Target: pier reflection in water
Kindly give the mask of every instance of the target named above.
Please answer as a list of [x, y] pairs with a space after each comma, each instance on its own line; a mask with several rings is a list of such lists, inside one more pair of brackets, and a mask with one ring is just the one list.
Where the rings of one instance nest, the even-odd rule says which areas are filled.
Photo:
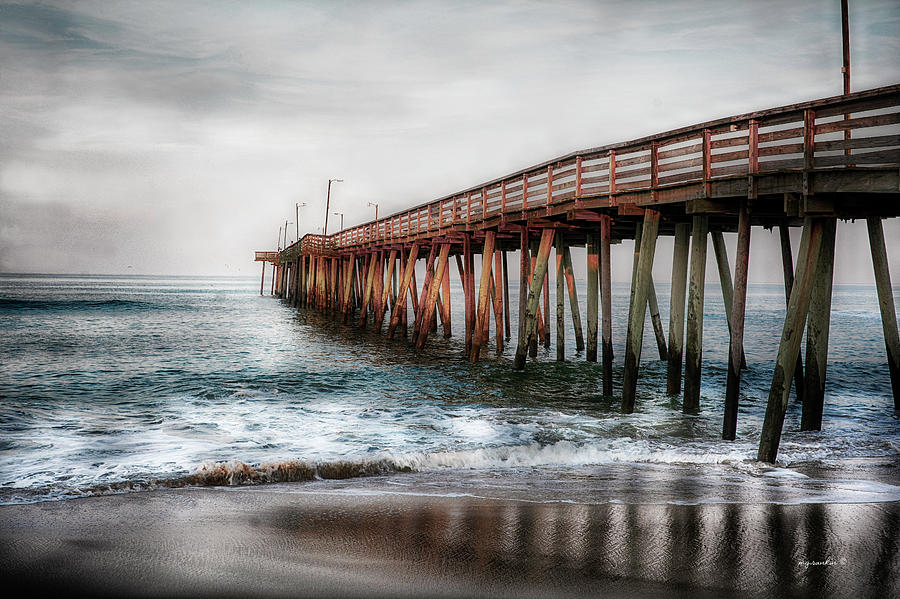
[[898, 596], [900, 564], [900, 504], [702, 504], [696, 505], [611, 503], [596, 505], [497, 501], [477, 498], [407, 497], [398, 494], [389, 500], [335, 511], [281, 508], [260, 521], [260, 525], [289, 530], [304, 547], [337, 549], [365, 559], [390, 562], [391, 570], [409, 570], [411, 577], [434, 581], [435, 588], [471, 589], [475, 594], [521, 592], [528, 595], [537, 588], [577, 595], [601, 592], [721, 597]]

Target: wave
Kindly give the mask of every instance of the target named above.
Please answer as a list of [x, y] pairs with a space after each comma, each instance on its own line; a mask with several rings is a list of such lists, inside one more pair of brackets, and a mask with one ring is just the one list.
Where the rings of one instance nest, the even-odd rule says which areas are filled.
[[[789, 461], [781, 462], [779, 468], [756, 461], [754, 448], [737, 446], [725, 452], [714, 452], [702, 444], [670, 445], [622, 437], [586, 443], [576, 443], [564, 440], [549, 444], [536, 443], [439, 452], [383, 453], [376, 456], [350, 459], [315, 460], [290, 459], [260, 464], [250, 464], [237, 460], [204, 462], [193, 471], [184, 474], [158, 478], [141, 477], [78, 489], [34, 489], [33, 500], [24, 496], [33, 494], [25, 489], [3, 490], [0, 503], [16, 503], [167, 488], [196, 487], [230, 487], [282, 483], [348, 479], [399, 473], [521, 470], [558, 467], [567, 470], [573, 467], [624, 464], [637, 464], [687, 466], [721, 465], [755, 479], [799, 481], [810, 477], [784, 467]], [[900, 489], [892, 487], [893, 498], [900, 497]], [[805, 460], [806, 464], [820, 462]]]
[[[402, 472], [409, 473], [448, 470], [480, 470], [553, 466], [599, 465], [606, 463], [691, 464], [723, 464], [740, 465], [749, 463], [753, 458], [745, 451], [736, 451], [716, 454], [699, 447], [689, 450], [651, 448], [648, 443], [622, 438], [599, 444], [578, 444], [564, 440], [548, 445], [534, 444], [482, 448], [469, 450], [423, 453], [392, 454], [386, 453], [374, 458], [367, 458], [309, 461], [293, 459], [256, 465], [236, 460], [204, 463], [193, 472], [183, 476], [156, 480], [149, 486], [158, 487], [207, 486], [233, 486], [272, 483], [346, 479]], [[135, 488], [135, 482], [106, 485], [105, 489]]]
[[75, 300], [71, 299], [61, 300], [29, 299], [0, 298], [0, 310], [27, 310], [42, 311], [65, 310], [127, 310], [152, 308], [154, 304], [145, 301], [114, 299], [102, 300]]

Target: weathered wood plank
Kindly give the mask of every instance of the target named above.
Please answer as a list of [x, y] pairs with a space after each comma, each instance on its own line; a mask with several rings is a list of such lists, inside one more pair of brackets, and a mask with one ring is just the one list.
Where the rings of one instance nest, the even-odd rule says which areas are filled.
[[744, 321], [747, 291], [751, 226], [747, 200], [743, 200], [739, 214], [734, 286], [729, 323], [730, 337], [728, 366], [722, 438], [726, 440], [734, 440], [736, 436], [741, 374], [744, 361], [743, 348]]
[[796, 273], [784, 324], [762, 429], [758, 454], [759, 461], [774, 463], [777, 457], [786, 409], [790, 384], [790, 374], [794, 371], [809, 307], [810, 295], [822, 241], [822, 225], [819, 220], [807, 218], [804, 225]]
[[524, 369], [529, 344], [535, 334], [537, 313], [541, 288], [543, 287], [543, 281], [547, 274], [548, 260], [554, 237], [554, 229], [543, 229], [535, 267], [528, 293], [523, 327], [519, 330], [519, 339], [514, 364], [516, 370]]
[[824, 402], [827, 359], [833, 279], [835, 237], [837, 224], [835, 219], [826, 219], [823, 224], [823, 237], [812, 288], [807, 324], [806, 368], [802, 399], [801, 430], [821, 430]]
[[693, 216], [690, 268], [690, 272], [684, 378], [683, 413], [694, 413], [699, 411], [700, 401], [703, 318], [706, 259], [707, 253], [708, 217], [704, 215]]
[[631, 414], [634, 410], [644, 322], [647, 307], [651, 276], [650, 278], [655, 251], [660, 216], [657, 210], [647, 209], [644, 215], [640, 246], [636, 247], [635, 254], [637, 259], [635, 267], [636, 275], [632, 280], [631, 305], [629, 311], [628, 329], [626, 336], [625, 363], [622, 398], [622, 412]]
[[603, 214], [600, 225], [600, 269], [599, 273], [602, 317], [602, 360], [603, 394], [610, 397], [613, 392], [613, 378], [612, 367], [614, 359], [612, 341], [612, 309], [611, 286], [611, 257], [610, 253], [611, 237], [611, 217]]
[[679, 394], [681, 390], [684, 334], [685, 323], [684, 316], [687, 281], [687, 271], [691, 224], [685, 223], [678, 223], [675, 228], [672, 275], [671, 282], [669, 336], [667, 376], [667, 394]]
[[556, 256], [556, 273], [555, 277], [556, 287], [556, 333], [557, 337], [556, 352], [556, 357], [557, 361], [563, 361], [565, 357], [565, 288], [564, 261], [563, 257], [564, 251], [564, 242], [563, 235], [560, 234], [556, 236], [556, 246], [555, 250]]
[[898, 327], [883, 231], [881, 220], [875, 217], [868, 217], [867, 222], [867, 227], [881, 315], [889, 369], [891, 380], [895, 410], [900, 410], [900, 334], [898, 334]]
[[[785, 289], [786, 309], [790, 302], [791, 293], [794, 283], [794, 269], [791, 244], [789, 232], [789, 228], [785, 223], [779, 226], [779, 232], [783, 271], [783, 277]], [[802, 356], [798, 355], [797, 362], [793, 376], [795, 391], [798, 399], [803, 396], [804, 382]], [[788, 390], [790, 390], [790, 382]]]
[[495, 231], [486, 231], [482, 256], [480, 285], [475, 328], [470, 356], [471, 362], [477, 362], [480, 354], [486, 322], [489, 322], [488, 305], [490, 283], [492, 270], [493, 254], [496, 236]]
[[598, 354], [598, 319], [599, 297], [599, 255], [600, 251], [599, 231], [590, 229], [587, 233], [587, 351], [586, 360], [592, 362], [597, 362]]

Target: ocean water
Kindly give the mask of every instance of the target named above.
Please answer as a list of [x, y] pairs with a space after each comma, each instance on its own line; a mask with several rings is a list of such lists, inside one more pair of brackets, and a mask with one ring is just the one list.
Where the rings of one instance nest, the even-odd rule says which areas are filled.
[[[748, 367], [743, 379], [737, 441], [720, 440], [727, 353], [727, 327], [718, 288], [708, 284], [704, 322], [702, 413], [682, 415], [679, 398], [664, 395], [666, 364], [660, 361], [647, 319], [636, 413], [621, 415], [618, 396], [601, 396], [601, 366], [586, 362], [568, 331], [566, 362], [555, 362], [556, 348], [543, 349], [524, 372], [512, 371], [516, 315], [512, 314], [513, 338], [498, 357], [493, 332], [481, 362], [472, 365], [464, 358], [462, 304], [454, 276], [453, 336], [432, 335], [425, 350], [418, 352], [404, 340], [342, 324], [315, 312], [299, 310], [260, 292], [257, 278], [199, 278], [0, 275], [0, 503], [19, 503], [192, 485], [286, 485], [298, 492], [397, 493], [492, 496], [539, 502], [625, 503], [842, 503], [900, 501], [900, 416], [894, 410], [874, 287], [835, 286], [823, 431], [800, 432], [800, 405], [791, 397], [777, 465], [759, 464], [755, 456], [785, 308], [781, 285], [751, 285], [748, 301], [745, 348]], [[629, 285], [614, 285], [615, 387], [619, 391]], [[657, 286], [666, 331], [667, 288]], [[583, 318], [585, 292], [579, 289]]]

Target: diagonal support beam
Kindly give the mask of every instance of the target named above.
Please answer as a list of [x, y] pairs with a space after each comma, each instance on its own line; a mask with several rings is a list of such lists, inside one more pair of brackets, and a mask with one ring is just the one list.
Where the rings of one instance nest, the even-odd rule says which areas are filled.
[[554, 236], [554, 229], [544, 229], [542, 233], [536, 263], [529, 288], [523, 325], [520, 329], [517, 349], [514, 364], [516, 370], [524, 369], [528, 348], [536, 333], [537, 315], [540, 296], [543, 286], [543, 281], [547, 274], [548, 262]]
[[626, 337], [625, 360], [622, 399], [622, 412], [633, 413], [635, 404], [638, 372], [641, 352], [644, 324], [651, 281], [651, 272], [655, 253], [660, 214], [657, 210], [647, 209], [644, 215], [640, 245], [636, 247], [636, 261], [635, 276], [632, 281], [631, 302]]
[[787, 310], [768, 399], [758, 453], [758, 460], [772, 463], [776, 461], [790, 390], [790, 376], [794, 371], [799, 352], [809, 307], [810, 295], [822, 243], [823, 231], [822, 221], [807, 217], [805, 221], [791, 297]]
[[883, 231], [881, 220], [876, 217], [868, 217], [867, 221], [868, 235], [869, 239], [883, 328], [895, 410], [900, 410], [900, 339], [889, 271]]

